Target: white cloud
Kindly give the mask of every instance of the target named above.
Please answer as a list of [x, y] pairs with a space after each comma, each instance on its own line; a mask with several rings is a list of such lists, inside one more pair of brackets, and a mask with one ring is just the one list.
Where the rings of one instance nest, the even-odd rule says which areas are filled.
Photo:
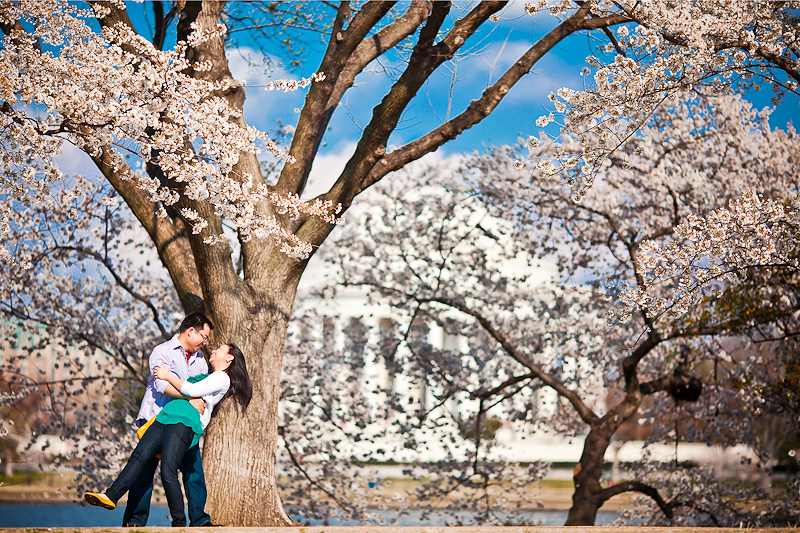
[[61, 154], [53, 159], [63, 173], [69, 175], [79, 175], [85, 177], [100, 177], [101, 173], [89, 156], [84, 152], [68, 142], [63, 142]]
[[355, 151], [356, 143], [351, 140], [341, 145], [340, 149], [335, 152], [330, 152], [323, 155], [318, 155], [315, 159], [309, 177], [308, 183], [303, 195], [303, 199], [308, 199], [313, 198], [327, 191], [333, 185], [340, 175], [348, 161]]
[[279, 91], [266, 91], [264, 86], [279, 79], [299, 79], [280, 65], [280, 60], [266, 55], [259, 51], [248, 47], [241, 47], [228, 51], [229, 68], [234, 78], [244, 83], [247, 96], [245, 103], [244, 113], [246, 122], [262, 130], [268, 130], [275, 127], [277, 118], [284, 114], [286, 109], [300, 107], [307, 91], [303, 90], [286, 93]]
[[[529, 104], [533, 101], [546, 102], [548, 109], [552, 106], [547, 97], [550, 92], [554, 92], [563, 87], [568, 87], [575, 90], [583, 90], [583, 81], [577, 70], [565, 65], [560, 68], [550, 66], [537, 69], [524, 77], [512, 88], [505, 100], [511, 105], [523, 102]], [[527, 108], [528, 113], [538, 113], [537, 108]]]
[[234, 78], [249, 85], [264, 85], [276, 79], [288, 78], [292, 77], [287, 70], [280, 66], [280, 61], [276, 58], [270, 57], [257, 50], [247, 47], [241, 47], [228, 50], [228, 58], [229, 68]]

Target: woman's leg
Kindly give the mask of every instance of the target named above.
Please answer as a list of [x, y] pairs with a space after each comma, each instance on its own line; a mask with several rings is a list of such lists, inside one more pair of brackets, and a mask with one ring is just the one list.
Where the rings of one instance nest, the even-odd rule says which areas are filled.
[[194, 434], [191, 428], [183, 424], [170, 424], [165, 426], [162, 450], [161, 469], [161, 476], [172, 520], [172, 527], [186, 526], [186, 517], [184, 511], [183, 493], [178, 478], [178, 470], [185, 453], [192, 441]]
[[162, 449], [163, 434], [165, 426], [155, 421], [148, 429], [143, 436], [132, 453], [128, 462], [111, 486], [107, 489], [105, 493], [107, 497], [116, 503], [129, 489], [133, 485], [140, 475], [144, 466], [156, 456]]

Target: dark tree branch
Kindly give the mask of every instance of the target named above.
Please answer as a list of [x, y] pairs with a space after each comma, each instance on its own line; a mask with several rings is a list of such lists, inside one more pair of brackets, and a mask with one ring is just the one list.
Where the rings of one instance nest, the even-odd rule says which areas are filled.
[[482, 399], [487, 399], [502, 392], [508, 387], [526, 380], [535, 378], [536, 376], [533, 372], [518, 376], [513, 376], [497, 386], [489, 390], [480, 389], [472, 393], [472, 396]]
[[374, 37], [361, 41], [345, 65], [336, 81], [336, 85], [328, 101], [327, 108], [331, 114], [340, 101], [346, 90], [352, 86], [356, 76], [371, 62], [410, 35], [427, 19], [430, 8], [428, 1], [415, 0], [410, 5], [407, 11], [393, 23], [379, 31]]
[[294, 164], [284, 166], [275, 189], [280, 192], [301, 193], [304, 188], [316, 154], [338, 100], [332, 101], [331, 96], [337, 87], [338, 81], [349, 60], [366, 36], [393, 7], [394, 2], [368, 2], [356, 14], [345, 30], [344, 23], [349, 14], [349, 4], [345, 2], [339, 7], [326, 52], [317, 71], [325, 74], [325, 80], [311, 85], [293, 136], [289, 152], [296, 160]]
[[58, 380], [38, 381], [24, 374], [15, 371], [3, 370], [3, 374], [13, 375], [28, 381], [30, 382], [30, 386], [45, 386], [67, 384], [79, 382], [103, 381], [103, 380], [127, 382], [132, 378], [127, 377], [113, 376], [89, 376], [69, 378]]
[[378, 165], [372, 168], [368, 176], [360, 185], [357, 194], [378, 181], [388, 173], [394, 171], [436, 149], [448, 141], [453, 139], [489, 115], [499, 104], [509, 91], [524, 75], [528, 74], [537, 61], [567, 36], [579, 30], [601, 28], [631, 20], [627, 16], [617, 15], [595, 19], [587, 19], [589, 9], [587, 3], [572, 16], [555, 28], [541, 39], [501, 76], [497, 82], [485, 90], [479, 99], [472, 101], [465, 111], [429, 133], [381, 158]]
[[[87, 343], [87, 345], [104, 353], [121, 364], [140, 382], [146, 383], [146, 379], [139, 375], [138, 371], [135, 369], [126, 356], [126, 352], [120, 347], [114, 347], [117, 353], [101, 345], [94, 339], [81, 331], [71, 331], [72, 335], [76, 338]], [[54, 322], [50, 322], [33, 316], [26, 312], [21, 312], [4, 302], [0, 304], [6, 308], [5, 313], [10, 316], [24, 321], [39, 324], [48, 328], [55, 329], [62, 326]]]
[[480, 313], [466, 305], [444, 297], [426, 298], [419, 298], [411, 296], [420, 303], [427, 303], [434, 302], [449, 306], [473, 317], [478, 323], [503, 349], [506, 353], [519, 363], [530, 370], [532, 375], [540, 380], [546, 385], [552, 388], [571, 403], [583, 421], [590, 424], [599, 419], [584, 402], [578, 393], [569, 389], [559, 380], [547, 372], [539, 365], [535, 363], [528, 357], [518, 351], [500, 331], [496, 329], [490, 321]]
[[640, 361], [663, 340], [657, 332], [652, 329], [643, 342], [636, 347], [632, 353], [623, 358], [622, 367], [626, 388], [626, 394], [631, 395], [635, 395], [639, 394], [639, 385], [637, 373], [637, 368]]
[[609, 39], [613, 45], [618, 54], [622, 55], [623, 57], [627, 57], [626, 53], [621, 47], [616, 37], [611, 30], [607, 27], [603, 27], [601, 30]]
[[325, 488], [325, 486], [314, 479], [310, 475], [302, 466], [296, 456], [293, 452], [286, 437], [284, 428], [280, 425], [279, 430], [279, 434], [284, 442], [284, 449], [286, 450], [293, 465], [311, 485], [324, 493], [343, 510], [349, 513], [352, 510], [346, 506], [343, 502], [338, 499], [334, 493]]
[[660, 508], [667, 518], [673, 518], [672, 506], [666, 503], [658, 492], [654, 487], [638, 481], [626, 481], [601, 490], [599, 496], [601, 503], [603, 503], [614, 496], [627, 492], [638, 492], [650, 497]]
[[117, 285], [135, 299], [141, 302], [151, 311], [154, 321], [165, 341], [172, 337], [161, 322], [158, 311], [150, 299], [142, 295], [136, 291], [120, 277], [113, 265], [108, 259], [101, 254], [93, 250], [84, 247], [76, 246], [62, 246], [54, 247], [55, 250], [72, 251], [84, 256], [92, 257], [103, 265], [113, 277]]
[[200, 286], [191, 250], [182, 221], [176, 221], [175, 226], [167, 220], [157, 216], [158, 206], [149, 200], [143, 190], [137, 189], [134, 179], [127, 179], [116, 169], [116, 163], [110, 147], [104, 146], [98, 155], [91, 156], [96, 166], [112, 186], [118, 192], [150, 237], [155, 246], [162, 264], [167, 268], [176, 290], [186, 312], [202, 311], [202, 290]]
[[670, 386], [674, 381], [674, 375], [665, 375], [653, 380], [640, 384], [639, 389], [642, 394], [649, 395], [659, 392], [668, 390]]

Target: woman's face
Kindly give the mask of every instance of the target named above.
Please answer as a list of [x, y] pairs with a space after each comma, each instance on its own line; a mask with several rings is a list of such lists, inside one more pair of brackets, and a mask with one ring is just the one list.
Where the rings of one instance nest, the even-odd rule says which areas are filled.
[[229, 367], [233, 359], [233, 355], [230, 354], [228, 345], [223, 344], [218, 348], [212, 351], [209, 361], [214, 371], [224, 371]]

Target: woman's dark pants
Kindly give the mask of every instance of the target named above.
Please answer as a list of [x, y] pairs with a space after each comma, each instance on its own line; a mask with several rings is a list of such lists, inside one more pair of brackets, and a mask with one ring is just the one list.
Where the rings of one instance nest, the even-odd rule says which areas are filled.
[[184, 455], [194, 436], [191, 428], [183, 424], [162, 424], [156, 420], [147, 430], [132, 453], [130, 459], [117, 478], [106, 491], [106, 495], [116, 503], [130, 488], [139, 477], [143, 469], [158, 453], [162, 453], [161, 462], [161, 476], [169, 507], [173, 526], [186, 526], [186, 519], [184, 511], [183, 496], [177, 473]]

